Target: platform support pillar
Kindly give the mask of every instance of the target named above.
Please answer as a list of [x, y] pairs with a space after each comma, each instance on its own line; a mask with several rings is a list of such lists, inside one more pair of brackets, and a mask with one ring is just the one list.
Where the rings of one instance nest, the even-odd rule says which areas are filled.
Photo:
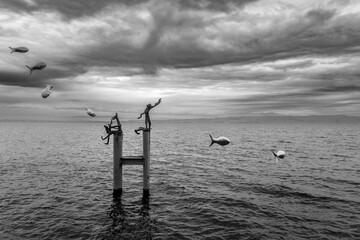
[[143, 156], [144, 160], [143, 169], [143, 198], [149, 198], [150, 194], [150, 129], [145, 129], [143, 132]]
[[122, 156], [122, 152], [123, 134], [121, 133], [116, 133], [114, 134], [113, 147], [113, 198], [117, 198], [121, 197], [122, 193], [122, 164], [120, 163]]

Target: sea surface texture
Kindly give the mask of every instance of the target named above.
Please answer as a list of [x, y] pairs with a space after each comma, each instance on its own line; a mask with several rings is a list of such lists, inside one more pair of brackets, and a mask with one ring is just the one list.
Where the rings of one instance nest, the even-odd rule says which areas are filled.
[[[113, 151], [112, 138], [109, 145], [105, 145], [100, 136], [105, 134], [102, 122], [78, 123], [0, 122], [0, 239], [308, 239], [360, 239], [360, 122], [279, 120], [267, 121], [227, 119], [221, 120], [173, 121], [153, 121], [151, 135], [150, 199], [142, 199], [142, 166], [123, 166], [123, 195], [120, 201], [112, 199]], [[134, 130], [144, 122], [123, 122], [124, 140], [124, 155], [142, 155], [142, 135], [135, 135]], [[231, 144], [223, 147], [214, 143], [211, 147], [209, 134], [215, 137], [224, 136], [231, 140]], [[280, 149], [286, 152], [286, 157], [277, 163], [271, 151]]]

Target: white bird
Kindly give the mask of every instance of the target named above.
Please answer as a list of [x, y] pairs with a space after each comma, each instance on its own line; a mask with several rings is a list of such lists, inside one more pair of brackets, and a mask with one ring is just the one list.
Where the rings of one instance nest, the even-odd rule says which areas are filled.
[[52, 85], [48, 85], [44, 84], [45, 87], [41, 92], [43, 98], [47, 98], [52, 92], [50, 91], [54, 88], [53, 87]]
[[11, 53], [15, 52], [24, 53], [29, 51], [29, 49], [25, 47], [14, 47], [16, 48], [8, 47], [11, 49]]
[[211, 146], [215, 143], [220, 144], [218, 145], [224, 146], [230, 143], [230, 140], [227, 138], [222, 136], [218, 138], [213, 138], [209, 133], [209, 135], [211, 139], [211, 143], [209, 147]]
[[34, 70], [41, 70], [45, 68], [47, 66], [46, 63], [42, 62], [40, 62], [34, 65], [35, 66], [29, 67], [28, 65], [24, 65], [30, 70], [30, 77], [32, 73]]
[[282, 159], [285, 157], [285, 152], [281, 150], [279, 150], [276, 152], [272, 151], [272, 152], [274, 155], [277, 162], [278, 162], [279, 158]]
[[92, 117], [95, 117], [96, 115], [92, 110], [85, 107], [86, 110], [88, 115]]

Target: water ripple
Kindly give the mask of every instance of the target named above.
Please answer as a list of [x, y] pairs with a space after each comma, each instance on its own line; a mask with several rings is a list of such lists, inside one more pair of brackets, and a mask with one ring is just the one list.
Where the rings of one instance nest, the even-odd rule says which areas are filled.
[[[138, 166], [124, 166], [124, 195], [121, 201], [113, 201], [112, 196], [112, 145], [104, 145], [98, 138], [104, 134], [102, 124], [50, 123], [29, 123], [25, 126], [20, 123], [2, 123], [0, 133], [3, 137], [0, 141], [1, 164], [0, 173], [0, 235], [1, 239], [356, 239], [360, 239], [359, 224], [360, 219], [359, 200], [359, 163], [357, 157], [360, 145], [354, 143], [359, 137], [358, 125], [294, 124], [239, 123], [191, 122], [160, 122], [161, 129], [154, 127], [152, 134], [151, 165], [151, 195], [149, 201], [140, 198], [142, 191], [142, 169]], [[124, 123], [124, 155], [141, 155], [141, 137], [133, 133], [137, 123]], [[208, 133], [218, 136], [224, 135], [230, 138], [233, 144], [223, 147], [216, 145], [209, 147], [210, 141]], [[270, 152], [274, 149], [285, 149], [288, 156], [277, 163]]]

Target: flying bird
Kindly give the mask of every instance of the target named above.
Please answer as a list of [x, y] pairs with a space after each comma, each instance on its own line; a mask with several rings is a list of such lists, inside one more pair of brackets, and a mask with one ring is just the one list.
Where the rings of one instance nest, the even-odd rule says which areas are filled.
[[34, 70], [41, 70], [45, 68], [47, 66], [46, 63], [42, 62], [40, 62], [34, 65], [35, 66], [29, 67], [28, 65], [24, 65], [30, 70], [30, 77], [32, 73]]
[[281, 150], [279, 150], [276, 152], [272, 151], [272, 152], [274, 155], [277, 162], [278, 162], [279, 158], [282, 159], [285, 157], [285, 152]]
[[211, 143], [209, 147], [211, 146], [215, 143], [220, 144], [218, 145], [224, 146], [230, 143], [230, 140], [227, 138], [222, 136], [218, 138], [213, 138], [209, 133], [209, 135], [211, 139]]
[[88, 115], [92, 117], [95, 117], [96, 115], [92, 110], [85, 107], [86, 110]]
[[11, 50], [10, 54], [11, 53], [15, 52], [24, 53], [29, 51], [29, 49], [25, 47], [14, 47], [16, 48], [9, 47]]
[[52, 85], [48, 85], [44, 84], [45, 87], [41, 92], [43, 98], [47, 98], [52, 92], [50, 91], [54, 88], [53, 87]]

